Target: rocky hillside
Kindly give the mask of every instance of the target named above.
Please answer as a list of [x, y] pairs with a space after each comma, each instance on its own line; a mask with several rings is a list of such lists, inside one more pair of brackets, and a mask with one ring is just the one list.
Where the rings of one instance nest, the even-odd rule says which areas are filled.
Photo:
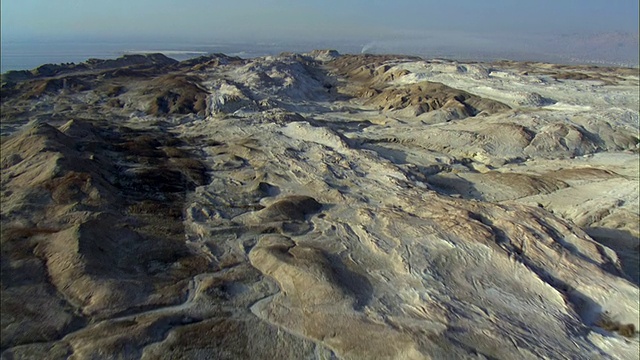
[[161, 55], [129, 56], [115, 60], [90, 60], [83, 64], [47, 65], [31, 71], [3, 74], [1, 116], [1, 359], [479, 359], [637, 359], [639, 351], [639, 146], [638, 125], [639, 77], [636, 69], [565, 66], [537, 63], [465, 63], [385, 55], [341, 55], [332, 50], [249, 59], [216, 54], [178, 63]]

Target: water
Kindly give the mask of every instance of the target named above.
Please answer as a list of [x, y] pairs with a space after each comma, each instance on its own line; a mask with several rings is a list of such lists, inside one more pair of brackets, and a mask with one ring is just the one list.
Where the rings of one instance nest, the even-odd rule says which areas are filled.
[[[106, 59], [114, 59], [126, 54], [143, 53], [161, 53], [180, 61], [212, 53], [223, 53], [230, 56], [238, 56], [244, 58], [250, 58], [269, 55], [275, 55], [285, 51], [300, 52], [305, 52], [320, 48], [326, 44], [318, 43], [306, 44], [281, 42], [257, 43], [181, 43], [157, 42], [51, 42], [2, 41], [0, 72], [4, 73], [11, 70], [30, 70], [44, 64], [79, 63], [91, 58]], [[337, 50], [351, 53], [360, 51], [362, 44], [356, 43], [352, 44], [339, 44]]]
[[60, 42], [56, 43], [40, 42], [29, 42], [3, 41], [2, 46], [0, 68], [2, 73], [11, 70], [23, 70], [32, 69], [47, 63], [54, 63], [81, 62], [91, 58], [100, 58], [107, 59], [119, 57], [123, 54], [121, 44], [97, 43], [82, 43]]
[[[211, 53], [223, 53], [230, 56], [236, 56], [247, 58], [278, 54], [282, 52], [293, 52], [302, 53], [317, 49], [335, 49], [342, 53], [389, 53], [435, 57], [455, 58], [460, 57], [459, 53], [431, 48], [418, 44], [412, 44], [393, 42], [357, 42], [327, 43], [315, 42], [306, 44], [282, 42], [248, 43], [229, 43], [197, 44], [150, 42], [143, 43], [139, 42], [14, 42], [2, 42], [0, 70], [2, 73], [12, 70], [30, 70], [44, 64], [77, 63], [85, 61], [90, 58], [107, 59], [114, 59], [126, 54], [141, 53], [161, 53], [180, 61]], [[485, 60], [492, 59], [479, 54], [475, 56]]]
[[[30, 70], [44, 64], [77, 63], [85, 61], [90, 58], [113, 59], [126, 54], [158, 52], [180, 61], [210, 53], [223, 53], [227, 55], [248, 58], [290, 52], [302, 53], [317, 49], [335, 49], [342, 53], [390, 53], [422, 56], [426, 58], [443, 58], [463, 60], [490, 61], [498, 59], [541, 61], [559, 63], [579, 63], [609, 65], [637, 66], [638, 62], [637, 47], [635, 43], [623, 48], [624, 52], [616, 55], [609, 47], [601, 48], [579, 49], [569, 52], [563, 51], [566, 47], [557, 45], [561, 50], [551, 50], [522, 41], [517, 45], [513, 41], [505, 46], [497, 41], [493, 44], [485, 42], [478, 44], [467, 40], [447, 41], [435, 39], [409, 40], [396, 39], [383, 41], [362, 41], [322, 42], [318, 41], [306, 43], [281, 41], [275, 42], [222, 42], [198, 43], [159, 41], [49, 41], [1, 41], [0, 73], [12, 70]], [[621, 48], [615, 48], [619, 53]]]
[[195, 49], [187, 45], [171, 44], [108, 42], [56, 42], [52, 43], [38, 42], [14, 42], [2, 42], [0, 70], [3, 73], [10, 70], [29, 70], [44, 64], [77, 63], [85, 61], [90, 58], [107, 59], [113, 59], [131, 53], [158, 52], [165, 52], [167, 56], [180, 60], [207, 54], [206, 50]]

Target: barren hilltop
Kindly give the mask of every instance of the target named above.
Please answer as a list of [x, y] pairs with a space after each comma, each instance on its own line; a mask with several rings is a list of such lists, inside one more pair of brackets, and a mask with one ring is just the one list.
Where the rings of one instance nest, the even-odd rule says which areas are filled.
[[159, 54], [131, 55], [115, 60], [92, 60], [79, 64], [45, 65], [35, 70], [3, 73], [1, 95], [1, 359], [638, 359], [639, 295], [639, 69], [514, 62], [470, 63], [387, 55], [343, 55], [328, 50], [248, 59], [217, 54], [179, 62]]

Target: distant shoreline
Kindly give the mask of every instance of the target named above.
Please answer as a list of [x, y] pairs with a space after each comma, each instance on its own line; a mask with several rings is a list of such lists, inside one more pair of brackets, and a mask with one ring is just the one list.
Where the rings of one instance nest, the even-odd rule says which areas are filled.
[[495, 52], [458, 49], [427, 49], [420, 47], [403, 49], [396, 49], [390, 46], [357, 43], [338, 46], [324, 46], [320, 44], [301, 45], [297, 44], [268, 44], [263, 43], [253, 44], [241, 43], [237, 44], [193, 45], [180, 46], [173, 44], [166, 46], [156, 43], [143, 44], [109, 43], [46, 43], [2, 42], [0, 74], [10, 71], [31, 70], [43, 65], [52, 64], [81, 63], [91, 58], [104, 59], [115, 59], [124, 55], [161, 53], [176, 60], [181, 61], [213, 53], [218, 53], [245, 58], [252, 58], [288, 52], [302, 53], [321, 48], [331, 48], [343, 53], [403, 54], [423, 57], [427, 59], [442, 58], [460, 61], [469, 61], [488, 62], [501, 60], [542, 62], [560, 64], [639, 68], [639, 63], [590, 59], [571, 54], [563, 55], [516, 51], [512, 52], [504, 51]]

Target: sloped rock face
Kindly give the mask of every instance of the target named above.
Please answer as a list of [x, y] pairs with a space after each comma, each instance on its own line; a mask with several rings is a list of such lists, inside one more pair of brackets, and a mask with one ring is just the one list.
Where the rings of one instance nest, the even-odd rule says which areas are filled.
[[253, 110], [257, 108], [255, 102], [235, 84], [224, 81], [217, 85], [211, 96], [208, 97], [207, 102], [209, 115], [225, 114], [230, 113], [243, 109]]
[[414, 118], [429, 112], [436, 112], [436, 121], [447, 121], [479, 115], [486, 115], [508, 110], [509, 106], [494, 100], [482, 98], [440, 83], [425, 81], [408, 84], [397, 83], [398, 80], [411, 75], [410, 71], [393, 66], [399, 63], [415, 61], [415, 58], [411, 58], [392, 56], [359, 55], [342, 57], [328, 63], [334, 72], [349, 79], [349, 83], [342, 87], [343, 92], [366, 99], [365, 104], [386, 112], [403, 116]]
[[151, 115], [174, 114], [187, 114], [194, 113], [204, 115], [206, 111], [206, 100], [208, 92], [201, 87], [198, 83], [198, 79], [175, 76], [164, 76], [155, 80], [147, 87], [142, 90], [142, 94], [146, 95], [150, 95], [151, 99], [147, 112]]
[[493, 101], [480, 98], [464, 92], [453, 89], [441, 84], [424, 82], [406, 87], [386, 89], [375, 95], [365, 103], [368, 105], [373, 105], [382, 110], [400, 110], [409, 109], [414, 117], [424, 113], [440, 109], [448, 110], [450, 112], [452, 119], [459, 119], [476, 115], [482, 112], [487, 113], [494, 113], [500, 111], [508, 110], [509, 106]]
[[[217, 55], [177, 63], [150, 56], [118, 64], [90, 61], [90, 74], [39, 71], [38, 79], [18, 80], [3, 91], [1, 183], [2, 357], [9, 359], [48, 358], [201, 359], [437, 359], [638, 358], [638, 193], [637, 110], [637, 76], [621, 70], [553, 67], [547, 64], [461, 64], [394, 56], [344, 56], [328, 50], [246, 60]], [[555, 101], [524, 101], [513, 89]], [[617, 86], [592, 84], [595, 78], [612, 80]]]

